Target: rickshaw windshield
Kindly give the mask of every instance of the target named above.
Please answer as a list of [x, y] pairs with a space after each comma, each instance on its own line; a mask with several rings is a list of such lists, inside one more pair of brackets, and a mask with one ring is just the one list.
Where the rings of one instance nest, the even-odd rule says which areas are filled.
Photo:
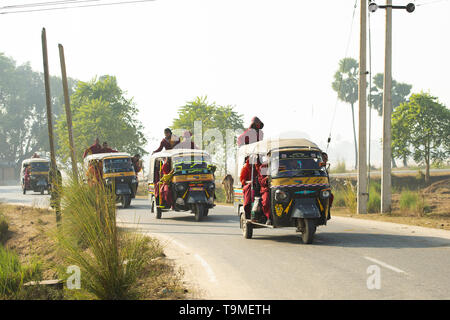
[[49, 170], [50, 164], [47, 162], [32, 162], [31, 164], [30, 162], [31, 171], [40, 172], [48, 172]]
[[132, 163], [130, 158], [112, 158], [110, 159], [104, 159], [103, 162], [103, 169], [104, 173], [111, 173], [128, 172], [132, 172], [134, 171]]
[[277, 152], [272, 154], [271, 159], [271, 177], [300, 177], [323, 176], [327, 176], [326, 168], [324, 166], [320, 166], [322, 159], [320, 152], [316, 151], [288, 151], [284, 152]]
[[185, 155], [175, 156], [172, 158], [174, 171], [176, 173], [182, 174], [199, 173], [208, 173], [211, 171], [208, 167], [211, 163], [211, 156], [204, 154], [194, 154], [190, 155]]

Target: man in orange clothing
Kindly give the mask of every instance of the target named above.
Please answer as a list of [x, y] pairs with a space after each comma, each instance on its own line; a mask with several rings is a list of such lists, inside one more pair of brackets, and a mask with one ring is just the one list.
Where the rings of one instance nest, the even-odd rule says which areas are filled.
[[264, 162], [258, 169], [258, 181], [260, 185], [261, 202], [262, 206], [262, 210], [267, 219], [266, 222], [267, 225], [272, 225], [271, 215], [271, 204], [270, 189], [268, 183], [268, 166], [267, 162]]
[[257, 117], [253, 117], [251, 121], [251, 123], [248, 129], [238, 137], [237, 142], [238, 147], [242, 145], [249, 144], [262, 140], [264, 135], [263, 134], [262, 128], [264, 127], [264, 123]]
[[164, 164], [162, 166], [160, 171], [160, 175], [161, 179], [158, 183], [158, 193], [163, 203], [166, 203], [166, 206], [171, 208], [174, 209], [174, 206], [172, 193], [170, 189], [170, 181], [164, 181], [164, 176], [166, 176], [172, 173], [171, 167], [171, 163], [170, 158], [165, 158]]
[[102, 151], [102, 147], [100, 144], [99, 138], [97, 137], [93, 145], [92, 145], [86, 149], [83, 155], [83, 157], [84, 159], [87, 155], [99, 153]]
[[151, 153], [153, 154], [161, 151], [164, 149], [168, 150], [172, 149], [180, 142], [180, 138], [176, 136], [173, 134], [172, 133], [171, 129], [167, 128], [164, 130], [164, 134], [165, 136], [162, 140], [159, 147]]
[[240, 180], [243, 190], [243, 203], [244, 209], [246, 216], [250, 216], [251, 210], [251, 206], [254, 195], [259, 192], [258, 187], [259, 186], [258, 181], [258, 164], [255, 164], [253, 170], [253, 188], [251, 183], [252, 179], [252, 166], [249, 162], [249, 159], [247, 158], [243, 167], [240, 174]]

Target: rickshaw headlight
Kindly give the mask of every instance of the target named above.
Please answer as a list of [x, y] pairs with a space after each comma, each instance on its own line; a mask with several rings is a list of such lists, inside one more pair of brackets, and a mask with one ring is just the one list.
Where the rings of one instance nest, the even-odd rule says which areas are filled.
[[114, 180], [110, 178], [106, 178], [105, 180], [107, 185], [111, 185], [113, 181]]
[[275, 195], [275, 200], [278, 201], [286, 201], [288, 198], [288, 194], [285, 192], [281, 190], [276, 190]]
[[207, 187], [209, 190], [213, 190], [215, 187], [215, 186], [214, 182], [210, 182], [212, 183], [209, 183]]
[[177, 184], [176, 186], [176, 190], [179, 192], [183, 192], [185, 189], [185, 185], [181, 184]]
[[330, 192], [329, 190], [322, 190], [320, 194], [321, 198], [325, 198], [323, 199], [329, 198], [331, 193]]

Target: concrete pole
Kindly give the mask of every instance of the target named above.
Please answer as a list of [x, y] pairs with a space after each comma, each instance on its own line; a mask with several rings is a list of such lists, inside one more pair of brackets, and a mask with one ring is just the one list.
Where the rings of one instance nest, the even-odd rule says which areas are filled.
[[72, 118], [70, 104], [70, 99], [68, 90], [68, 86], [65, 61], [64, 50], [63, 46], [60, 43], [58, 46], [59, 47], [60, 63], [61, 67], [62, 81], [64, 96], [65, 105], [66, 117], [68, 128], [69, 141], [70, 151], [72, 166], [73, 179], [78, 180], [78, 171], [74, 145], [72, 123]]
[[58, 184], [58, 178], [56, 162], [56, 158], [54, 144], [54, 140], [52, 120], [51, 96], [50, 87], [47, 44], [46, 33], [45, 27], [43, 28], [41, 37], [42, 41], [43, 59], [44, 75], [44, 79], [46, 99], [47, 114], [48, 130], [50, 150], [51, 166], [51, 173], [48, 178], [52, 180], [51, 192], [52, 196], [50, 201], [54, 203], [54, 207], [55, 209], [57, 226], [60, 227], [61, 216], [59, 198], [57, 195], [54, 199], [54, 195], [61, 186], [54, 186], [54, 184]]
[[359, 117], [358, 149], [358, 167], [357, 190], [357, 214], [367, 214], [367, 202], [368, 198], [367, 187], [367, 168], [366, 121], [366, 89], [367, 83], [366, 76], [367, 72], [366, 55], [367, 10], [367, 0], [361, 0], [360, 17], [360, 46], [359, 69]]
[[392, 0], [386, 0], [386, 19], [385, 48], [385, 64], [384, 77], [383, 100], [383, 136], [382, 140], [383, 144], [382, 165], [381, 190], [381, 213], [389, 213], [391, 210], [391, 124], [392, 102], [391, 92], [392, 88], [392, 6]]

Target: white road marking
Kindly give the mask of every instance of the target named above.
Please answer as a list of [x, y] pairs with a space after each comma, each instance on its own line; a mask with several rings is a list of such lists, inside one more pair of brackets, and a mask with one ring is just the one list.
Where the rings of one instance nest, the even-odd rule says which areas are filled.
[[216, 283], [217, 281], [216, 277], [211, 267], [210, 266], [200, 255], [197, 254], [193, 255], [197, 258], [205, 269], [209, 277], [209, 280], [212, 282]]
[[373, 258], [367, 257], [363, 257], [366, 259], [370, 261], [378, 264], [384, 267], [394, 271], [398, 273], [406, 273], [406, 272], [402, 270], [392, 266], [388, 264]]

